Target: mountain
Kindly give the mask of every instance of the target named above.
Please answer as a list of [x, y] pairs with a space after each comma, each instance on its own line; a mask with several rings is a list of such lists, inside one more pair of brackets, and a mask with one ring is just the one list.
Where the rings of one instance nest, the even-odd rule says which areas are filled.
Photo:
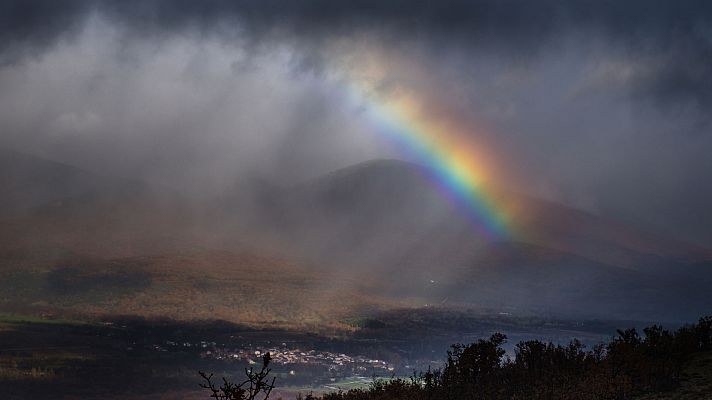
[[10, 151], [0, 151], [1, 203], [4, 209], [0, 217], [0, 314], [7, 313], [79, 318], [127, 315], [151, 318], [198, 319], [222, 319], [243, 324], [276, 327], [327, 326], [347, 316], [355, 309], [382, 307], [392, 301], [361, 289], [375, 286], [364, 280], [354, 281], [342, 276], [334, 276], [328, 270], [308, 268], [295, 261], [275, 257], [234, 237], [228, 223], [232, 218], [222, 210], [209, 210], [207, 206], [191, 202], [167, 190], [136, 181], [102, 176], [76, 167]]
[[61, 202], [66, 199], [83, 196], [92, 193], [108, 190], [112, 185], [101, 178], [75, 167], [4, 149], [0, 149], [0, 186], [4, 188], [0, 198], [0, 206], [3, 214], [11, 214], [37, 207]]
[[559, 204], [500, 189], [491, 185], [484, 188], [500, 206], [513, 211], [510, 217], [511, 233], [508, 237], [490, 238], [480, 234], [457, 206], [447, 199], [420, 166], [398, 160], [376, 160], [345, 168], [285, 190], [264, 206], [263, 213], [280, 237], [297, 251], [322, 262], [369, 274], [379, 274], [385, 281], [394, 276], [391, 287], [400, 296], [426, 296], [428, 301], [485, 304], [503, 307], [533, 308], [549, 312], [588, 313], [602, 316], [683, 318], [706, 312], [712, 305], [706, 294], [711, 289], [712, 255], [710, 251]]
[[74, 166], [31, 155], [0, 148], [0, 187], [4, 188], [0, 196], [0, 216], [4, 217], [31, 214], [42, 208], [52, 208], [77, 209], [102, 205], [128, 203], [160, 197], [167, 198], [176, 196], [166, 189], [153, 186], [140, 181], [98, 175]]
[[[0, 155], [3, 212], [0, 216], [0, 280], [10, 285], [0, 285], [0, 311], [21, 309], [106, 312], [157, 315], [170, 308], [170, 315], [206, 318], [209, 298], [220, 303], [220, 316], [237, 322], [247, 314], [254, 323], [264, 315], [283, 320], [279, 310], [291, 303], [289, 317], [298, 322], [302, 312], [321, 324], [356, 313], [398, 306], [484, 307], [559, 315], [649, 319], [678, 321], [696, 317], [712, 310], [711, 251], [564, 206], [490, 186], [484, 189], [505, 208], [512, 210], [510, 236], [497, 238], [483, 236], [419, 165], [395, 160], [377, 160], [351, 166], [287, 188], [266, 187], [253, 202], [243, 193], [229, 198], [196, 204], [165, 190], [140, 182], [100, 176], [79, 168], [3, 150]], [[259, 276], [254, 285], [263, 285], [265, 292], [256, 292], [239, 277]], [[211, 285], [196, 285], [203, 273]], [[259, 295], [260, 301], [248, 301], [246, 296]], [[310, 282], [302, 291], [299, 282]], [[225, 278], [225, 285], [213, 284]]]
[[[381, 242], [388, 237], [413, 243], [406, 247], [415, 249], [444, 248], [453, 257], [462, 252], [471, 252], [473, 248], [497, 241], [523, 242], [543, 246], [621, 267], [651, 271], [667, 260], [692, 264], [712, 260], [712, 251], [639, 229], [557, 203], [534, 198], [488, 185], [483, 189], [498, 203], [495, 207], [510, 210], [509, 236], [500, 238], [484, 238], [457, 206], [447, 199], [424, 170], [419, 165], [397, 160], [374, 160], [342, 169], [292, 187], [277, 194], [272, 200], [264, 202], [263, 213], [271, 223], [283, 230], [298, 230], [297, 236], [304, 237], [306, 233], [326, 231], [331, 243], [344, 242], [345, 247], [357, 246], [373, 240]], [[440, 258], [444, 255], [436, 254], [432, 257]]]
[[135, 180], [103, 176], [77, 167], [26, 154], [0, 149], [0, 184], [4, 188], [0, 193], [0, 220], [2, 224], [0, 231], [0, 267], [6, 267], [9, 254], [28, 254], [48, 252], [58, 253], [75, 253], [95, 257], [131, 256], [141, 249], [142, 254], [163, 250], [170, 251], [175, 249], [176, 238], [184, 235], [193, 222], [195, 213], [193, 205], [170, 190]]

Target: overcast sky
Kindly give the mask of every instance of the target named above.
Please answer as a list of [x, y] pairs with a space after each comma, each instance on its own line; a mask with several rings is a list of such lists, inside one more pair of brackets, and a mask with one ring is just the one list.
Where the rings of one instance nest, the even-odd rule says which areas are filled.
[[348, 95], [349, 80], [365, 76], [384, 91], [402, 89], [421, 97], [437, 117], [472, 125], [472, 141], [482, 145], [502, 170], [495, 178], [519, 190], [660, 230], [700, 243], [712, 243], [712, 5], [707, 1], [355, 1], [102, 1], [98, 0], [14, 1], [0, 0], [0, 146], [78, 165], [97, 172], [140, 178], [207, 194], [254, 179], [286, 184], [353, 163], [379, 157], [404, 157], [385, 143]]

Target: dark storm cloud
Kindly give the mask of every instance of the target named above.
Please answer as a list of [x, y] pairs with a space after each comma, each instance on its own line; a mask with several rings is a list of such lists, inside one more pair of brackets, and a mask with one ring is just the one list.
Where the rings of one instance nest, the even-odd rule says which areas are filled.
[[463, 1], [343, 1], [315, 0], [311, 1], [147, 0], [108, 1], [104, 0], [30, 1], [3, 1], [0, 7], [0, 47], [3, 62], [12, 62], [23, 56], [35, 54], [68, 34], [72, 34], [89, 13], [98, 12], [125, 26], [137, 35], [165, 35], [177, 30], [191, 29], [203, 34], [238, 38], [248, 42], [275, 35], [301, 41], [307, 47], [323, 40], [365, 32], [376, 33], [378, 38], [391, 41], [406, 40], [423, 40], [435, 46], [468, 46], [485, 43], [497, 48], [536, 53], [538, 48], [553, 38], [559, 38], [578, 32], [602, 35], [614, 44], [625, 46], [632, 52], [651, 59], [655, 66], [631, 78], [634, 93], [651, 99], [660, 104], [670, 102], [690, 102], [706, 110], [712, 103], [712, 4], [706, 1], [509, 1], [487, 0]]
[[271, 30], [278, 25], [296, 33], [331, 34], [348, 33], [355, 29], [399, 30], [404, 35], [443, 33], [459, 33], [473, 38], [478, 36], [498, 40], [538, 40], [563, 28], [594, 28], [625, 37], [652, 36], [657, 40], [671, 40], [673, 35], [708, 34], [700, 31], [709, 22], [712, 5], [705, 1], [546, 1], [505, 0], [443, 1], [438, 2], [410, 0], [340, 2], [327, 0], [295, 1], [270, 0], [254, 1], [209, 0], [201, 1], [179, 0], [69, 0], [60, 2], [46, 1], [8, 0], [3, 2], [2, 42], [31, 38], [46, 39], [69, 27], [88, 12], [99, 10], [136, 27], [147, 29], [181, 29], [191, 26], [207, 31], [215, 28], [219, 22], [230, 22], [236, 19], [255, 32]]
[[75, 32], [88, 12], [91, 2], [83, 0], [69, 0], [60, 2], [50, 1], [6, 1], [0, 2], [0, 62], [5, 63], [12, 62], [24, 56], [33, 55], [54, 44], [58, 39]]

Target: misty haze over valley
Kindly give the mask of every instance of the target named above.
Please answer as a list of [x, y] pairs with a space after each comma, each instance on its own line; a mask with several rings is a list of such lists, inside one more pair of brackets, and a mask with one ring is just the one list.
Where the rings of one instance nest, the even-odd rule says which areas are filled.
[[[136, 399], [158, 392], [172, 398], [196, 398], [198, 368], [233, 377], [269, 350], [285, 397], [314, 390], [319, 394], [367, 382], [369, 376], [404, 376], [438, 366], [450, 344], [473, 342], [501, 330], [509, 336], [509, 355], [517, 340], [535, 338], [563, 344], [576, 337], [589, 347], [608, 340], [618, 328], [656, 323], [673, 329], [712, 313], [712, 68], [712, 9], [704, 2], [633, 1], [600, 3], [551, 1], [387, 2], [285, 2], [73, 0], [58, 2], [0, 0], [0, 389], [14, 398], [98, 398], [109, 392]], [[165, 379], [165, 388], [145, 378]]]

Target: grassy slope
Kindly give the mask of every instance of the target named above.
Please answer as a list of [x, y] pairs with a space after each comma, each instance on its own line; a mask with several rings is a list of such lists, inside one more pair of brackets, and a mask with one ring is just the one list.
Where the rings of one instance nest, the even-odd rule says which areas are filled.
[[388, 304], [387, 300], [364, 294], [359, 288], [362, 283], [314, 272], [282, 261], [252, 254], [210, 250], [178, 254], [129, 257], [109, 260], [95, 259], [67, 258], [59, 261], [34, 262], [30, 269], [22, 260], [0, 268], [0, 311], [75, 317], [113, 315], [134, 315], [184, 320], [197, 319], [218, 319], [255, 325], [268, 324], [272, 327], [285, 327], [328, 326], [363, 308], [379, 307]]
[[680, 387], [671, 392], [660, 394], [641, 396], [638, 400], [708, 400], [712, 399], [712, 353], [705, 353], [694, 356], [684, 370], [681, 377], [681, 383]]
[[184, 320], [199, 319], [219, 319], [251, 325], [267, 325], [272, 328], [351, 328], [338, 321], [366, 310], [386, 307], [393, 302], [381, 297], [375, 280], [360, 277], [356, 279], [286, 261], [228, 239], [231, 235], [215, 235], [208, 233], [187, 214], [177, 219], [178, 211], [144, 205], [140, 207], [114, 207], [110, 204], [99, 207], [66, 207], [0, 221], [0, 313], [75, 318], [80, 319], [108, 315], [133, 315]]

